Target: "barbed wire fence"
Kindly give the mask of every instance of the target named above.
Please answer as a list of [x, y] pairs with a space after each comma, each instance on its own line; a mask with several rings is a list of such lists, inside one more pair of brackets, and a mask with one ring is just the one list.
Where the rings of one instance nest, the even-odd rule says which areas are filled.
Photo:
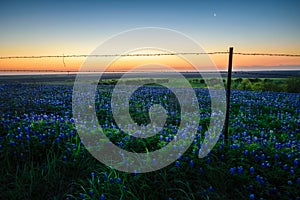
[[[151, 57], [164, 56], [195, 55], [193, 56], [202, 55], [219, 55], [223, 54], [224, 55], [229, 54], [229, 51], [216, 51], [212, 52], [187, 52], [165, 53], [148, 53], [126, 54], [86, 54], [54, 55], [42, 55], [34, 56], [36, 55], [24, 56], [0, 56], [0, 60], [21, 59], [40, 59], [62, 58], [62, 62], [65, 69], [66, 67], [65, 58], [90, 58], [88, 57], [94, 58], [117, 57]], [[268, 53], [246, 52], [233, 52], [233, 55], [250, 56], [258, 56], [281, 57], [300, 57], [300, 54], [275, 53]], [[76, 70], [49, 70], [45, 69], [45, 70], [36, 69], [32, 70], [13, 69], [0, 69], [0, 72], [27, 72], [58, 72], [56, 73], [63, 72], [79, 72]], [[238, 71], [238, 73], [264, 75], [256, 71]], [[83, 72], [98, 72], [96, 71], [80, 71]], [[272, 75], [280, 75], [277, 73], [272, 73]], [[232, 72], [235, 73], [237, 72]]]

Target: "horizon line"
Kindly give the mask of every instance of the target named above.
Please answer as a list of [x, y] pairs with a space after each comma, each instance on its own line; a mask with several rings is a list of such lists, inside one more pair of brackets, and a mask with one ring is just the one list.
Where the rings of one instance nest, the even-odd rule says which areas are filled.
[[[58, 72], [65, 73], [109, 73], [125, 73], [123, 72], [130, 73], [139, 73], [146, 72], [144, 73], [151, 72], [160, 72], [164, 73], [181, 72], [189, 73], [201, 71], [202, 72], [227, 72], [227, 69], [223, 69], [221, 70], [178, 70], [170, 71], [154, 70], [134, 71], [129, 71], [123, 70], [125, 71], [120, 70], [116, 71], [102, 71], [92, 70], [88, 71], [68, 70], [0, 70], [0, 74], [2, 72], [55, 72], [60, 73]], [[300, 71], [300, 69], [236, 69], [232, 71], [235, 72], [240, 72], [247, 71], [245, 72], [254, 71]]]

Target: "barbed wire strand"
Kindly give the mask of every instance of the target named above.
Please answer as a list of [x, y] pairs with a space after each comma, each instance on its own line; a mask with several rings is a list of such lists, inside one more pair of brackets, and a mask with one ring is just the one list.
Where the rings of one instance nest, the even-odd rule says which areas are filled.
[[[141, 57], [154, 56], [166, 56], [187, 55], [204, 55], [225, 54], [229, 54], [229, 52], [225, 51], [219, 51], [215, 52], [189, 52], [169, 53], [150, 53], [144, 54], [146, 53], [138, 54], [95, 54], [87, 55], [83, 54], [59, 55], [49, 55], [33, 56], [35, 55], [29, 56], [0, 56], [0, 59], [31, 59], [52, 58], [66, 58], [95, 57], [136, 57], [143, 56]], [[253, 56], [268, 56], [289, 57], [300, 57], [300, 54], [296, 54], [276, 53], [253, 53], [237, 52], [232, 53], [236, 55]]]
[[151, 56], [166, 56], [185, 55], [200, 55], [219, 54], [226, 54], [229, 52], [210, 52], [206, 53], [190, 52], [182, 52], [178, 53], [150, 53], [144, 54], [146, 53], [138, 54], [93, 54], [89, 55], [81, 54], [75, 55], [77, 54], [67, 55], [51, 55], [31, 56], [1, 56], [0, 59], [31, 59], [50, 58], [67, 58], [74, 57], [72, 58], [85, 57], [136, 57], [140, 56], [144, 57]]
[[285, 57], [300, 57], [300, 54], [293, 54], [277, 53], [245, 53], [237, 52], [232, 54], [238, 55], [253, 56], [270, 56]]

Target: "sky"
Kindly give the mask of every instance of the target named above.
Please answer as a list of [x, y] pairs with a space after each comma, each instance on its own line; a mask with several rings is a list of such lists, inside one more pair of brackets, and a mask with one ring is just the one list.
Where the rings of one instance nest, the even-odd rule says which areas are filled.
[[[300, 54], [300, 1], [255, 1], [239, 1], [235, 0], [221, 1], [212, 0], [208, 1], [160, 1], [156, 0], [148, 1], [101, 0], [69, 1], [21, 1], [12, 0], [1, 2], [0, 11], [0, 56], [58, 55], [81, 54], [89, 54], [103, 42], [114, 35], [127, 30], [144, 27], [159, 27], [171, 29], [181, 32], [195, 40], [206, 52], [219, 51], [226, 51], [232, 46], [235, 52], [279, 53]], [[78, 70], [84, 60], [80, 58], [66, 58], [62, 63], [62, 59], [30, 59], [0, 60], [0, 70], [27, 70], [31, 69], [38, 70], [48, 69], [61, 70]], [[300, 69], [300, 57], [281, 57], [241, 56], [235, 55], [233, 62], [234, 69], [246, 69], [250, 70], [265, 69]], [[210, 57], [219, 69], [225, 69], [228, 62], [228, 55], [215, 55]], [[185, 69], [185, 64], [172, 57], [166, 57], [162, 63]], [[125, 70], [128, 62], [119, 61], [117, 69]], [[178, 44], [179, 48], [185, 44]]]

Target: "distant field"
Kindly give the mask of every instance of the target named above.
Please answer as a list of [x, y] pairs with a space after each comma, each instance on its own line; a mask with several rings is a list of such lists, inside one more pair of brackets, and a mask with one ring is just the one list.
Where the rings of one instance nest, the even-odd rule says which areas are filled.
[[[62, 74], [40, 75], [0, 75], [0, 82], [21, 82], [19, 83], [26, 82], [74, 82], [75, 78], [76, 78], [76, 74], [69, 74]], [[232, 78], [281, 78], [296, 77], [300, 77], [300, 70], [292, 71], [237, 71], [232, 73]], [[115, 72], [117, 73], [104, 73], [101, 79], [118, 79], [125, 73], [121, 73]], [[182, 72], [182, 75], [188, 78], [201, 78], [200, 73], [188, 72]], [[130, 77], [134, 78], [138, 75], [139, 76], [142, 74], [147, 78], [147, 73], [131, 73]], [[201, 72], [209, 76], [214, 76], [215, 73], [209, 72]], [[227, 72], [220, 72], [222, 77], [227, 77]], [[161, 78], [164, 78], [165, 73], [160, 73]], [[95, 76], [95, 74], [91, 74], [87, 76]]]
[[[300, 70], [298, 71], [243, 71], [233, 72], [231, 88], [234, 90], [242, 90], [265, 91], [287, 92], [298, 93], [300, 89], [296, 86], [300, 84]], [[0, 76], [0, 83], [10, 83], [33, 84], [62, 85], [67, 85], [72, 86], [74, 83], [76, 78], [76, 74], [46, 74], [42, 75], [12, 75]], [[208, 83], [204, 81], [199, 73], [191, 72], [183, 72], [182, 74], [190, 83], [193, 88], [206, 88]], [[128, 85], [133, 84], [135, 85], [148, 78], [148, 74], [144, 72], [145, 73], [127, 73], [127, 78], [122, 81], [123, 83]], [[123, 73], [103, 73], [99, 84], [110, 85], [116, 84], [120, 78], [125, 74]], [[157, 74], [156, 83], [167, 83], [174, 73], [169, 73], [163, 72]], [[220, 72], [224, 85], [216, 84], [212, 84], [214, 88], [225, 88], [227, 81], [227, 72]], [[214, 82], [215, 73], [207, 72], [202, 72], [208, 78], [206, 81]], [[89, 77], [93, 80], [98, 74], [86, 74], [85, 80], [93, 84], [97, 84], [93, 81], [89, 81]], [[176, 78], [174, 78], [175, 82], [175, 87], [181, 87], [180, 82], [176, 83]]]

